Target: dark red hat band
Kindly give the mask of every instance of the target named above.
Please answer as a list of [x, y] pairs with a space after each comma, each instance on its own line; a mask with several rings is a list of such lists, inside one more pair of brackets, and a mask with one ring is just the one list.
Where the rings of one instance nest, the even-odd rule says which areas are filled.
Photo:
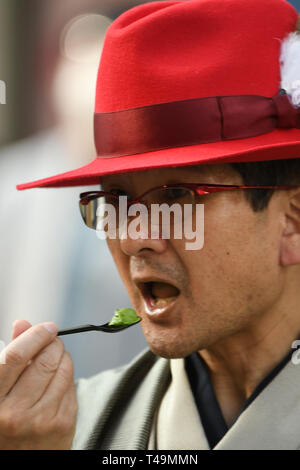
[[171, 102], [107, 113], [95, 113], [94, 122], [95, 143], [98, 156], [104, 158], [131, 155], [176, 147], [180, 147], [220, 141], [247, 138], [264, 134], [270, 132], [276, 128], [300, 128], [300, 108], [295, 108], [290, 101], [287, 94], [279, 93], [271, 98], [254, 95], [239, 95], [210, 97]]

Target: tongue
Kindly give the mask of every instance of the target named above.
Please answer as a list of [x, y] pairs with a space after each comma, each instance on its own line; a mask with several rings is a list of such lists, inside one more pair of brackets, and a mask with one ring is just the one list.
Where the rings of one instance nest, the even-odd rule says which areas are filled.
[[178, 289], [172, 285], [160, 282], [153, 282], [151, 288], [151, 292], [153, 296], [153, 297], [160, 298], [165, 298], [172, 297], [178, 295]]

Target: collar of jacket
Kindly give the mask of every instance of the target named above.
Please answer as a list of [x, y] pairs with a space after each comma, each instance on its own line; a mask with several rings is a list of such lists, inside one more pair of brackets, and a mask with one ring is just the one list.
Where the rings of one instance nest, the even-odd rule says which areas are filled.
[[80, 379], [77, 383], [77, 395], [79, 406], [76, 431], [73, 442], [72, 449], [99, 450], [143, 450], [147, 449], [154, 414], [165, 392], [170, 381], [170, 361], [155, 355], [148, 349], [138, 355], [130, 364], [111, 370], [106, 371], [87, 379]]
[[[239, 416], [213, 450], [295, 450], [300, 448], [300, 422], [299, 418], [300, 412], [299, 392], [300, 382], [300, 366], [290, 360]], [[154, 441], [158, 450], [209, 450], [210, 448], [194, 401], [184, 363], [184, 359], [172, 359], [170, 362], [172, 379], [159, 407], [157, 421], [151, 429], [155, 436]]]
[[[148, 350], [143, 352], [128, 365], [116, 369], [103, 372], [89, 379], [81, 379], [77, 385], [77, 390], [79, 405], [77, 428], [72, 448], [77, 449], [110, 450], [143, 450], [147, 448], [154, 416], [171, 381], [170, 360], [156, 356]], [[300, 449], [300, 403], [299, 398], [300, 376], [300, 368], [290, 360], [287, 364], [241, 415], [213, 450], [291, 450]]]

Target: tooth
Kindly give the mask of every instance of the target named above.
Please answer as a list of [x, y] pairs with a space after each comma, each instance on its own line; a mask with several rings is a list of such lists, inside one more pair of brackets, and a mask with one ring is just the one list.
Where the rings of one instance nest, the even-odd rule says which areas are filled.
[[175, 296], [170, 296], [172, 297], [162, 298], [156, 298], [155, 300], [155, 304], [158, 306], [164, 306], [168, 304], [169, 302], [175, 298], [177, 297]]

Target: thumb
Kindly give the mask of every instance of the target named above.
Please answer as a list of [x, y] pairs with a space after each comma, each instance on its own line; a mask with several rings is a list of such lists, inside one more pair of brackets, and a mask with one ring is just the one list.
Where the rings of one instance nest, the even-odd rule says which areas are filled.
[[13, 331], [12, 332], [12, 340], [13, 340], [19, 336], [21, 334], [32, 326], [28, 321], [21, 319], [19, 319], [15, 321], [12, 326]]

